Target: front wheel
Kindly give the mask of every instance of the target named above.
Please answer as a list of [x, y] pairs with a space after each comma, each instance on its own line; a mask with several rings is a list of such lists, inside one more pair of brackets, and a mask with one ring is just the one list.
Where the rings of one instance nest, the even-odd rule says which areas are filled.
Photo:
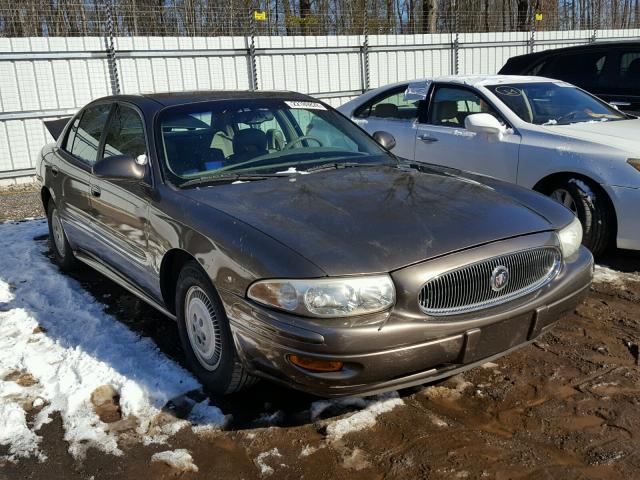
[[548, 192], [553, 199], [569, 208], [579, 219], [583, 228], [583, 245], [587, 248], [596, 256], [602, 254], [610, 244], [614, 231], [614, 222], [611, 210], [604, 193], [589, 181], [575, 178], [570, 178], [556, 183]]
[[53, 201], [49, 201], [47, 208], [47, 215], [49, 231], [49, 239], [50, 247], [53, 252], [55, 261], [62, 271], [71, 271], [78, 267], [78, 261], [75, 257], [72, 249], [69, 243], [61, 221], [58, 208]]
[[176, 309], [180, 339], [184, 351], [187, 364], [209, 391], [223, 395], [238, 391], [255, 383], [256, 377], [250, 376], [238, 359], [228, 322], [222, 303], [207, 276], [194, 260], [184, 266], [179, 275], [176, 292]]

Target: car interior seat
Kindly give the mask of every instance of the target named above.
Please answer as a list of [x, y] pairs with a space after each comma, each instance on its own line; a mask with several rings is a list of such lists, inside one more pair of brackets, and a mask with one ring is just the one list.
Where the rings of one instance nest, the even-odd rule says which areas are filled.
[[398, 117], [398, 109], [397, 105], [389, 103], [380, 103], [375, 106], [373, 115], [377, 117], [385, 118], [394, 117]]
[[434, 103], [433, 123], [437, 125], [454, 126], [462, 127], [463, 123], [460, 121], [457, 102], [453, 100], [443, 100]]
[[267, 145], [267, 149], [270, 151], [279, 151], [283, 149], [285, 145], [285, 138], [283, 133], [278, 129], [270, 129], [266, 131]]
[[630, 62], [630, 63], [627, 69], [625, 77], [629, 80], [640, 80], [640, 58], [637, 58]]
[[213, 169], [220, 168], [224, 163], [225, 158], [223, 152], [219, 149], [210, 147], [210, 133], [201, 132], [197, 133], [190, 131], [175, 132], [165, 133], [164, 137], [166, 150], [170, 167], [177, 175], [187, 175]]
[[268, 153], [267, 144], [267, 136], [262, 130], [251, 128], [238, 131], [233, 138], [233, 154], [229, 159], [234, 163], [244, 161]]

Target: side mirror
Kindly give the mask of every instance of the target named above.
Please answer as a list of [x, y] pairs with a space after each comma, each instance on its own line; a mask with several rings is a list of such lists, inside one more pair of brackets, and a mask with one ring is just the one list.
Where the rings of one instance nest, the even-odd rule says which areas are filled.
[[372, 136], [384, 149], [390, 150], [394, 148], [396, 144], [396, 141], [393, 135], [387, 132], [383, 131], [375, 131]]
[[479, 133], [483, 133], [491, 135], [500, 135], [505, 131], [505, 127], [493, 116], [487, 113], [479, 113], [470, 115], [465, 118], [465, 128], [472, 132]]
[[127, 180], [139, 181], [145, 178], [146, 170], [146, 156], [140, 156], [136, 159], [127, 155], [116, 155], [114, 156], [106, 157], [98, 161], [93, 167], [93, 174], [97, 177], [108, 179]]

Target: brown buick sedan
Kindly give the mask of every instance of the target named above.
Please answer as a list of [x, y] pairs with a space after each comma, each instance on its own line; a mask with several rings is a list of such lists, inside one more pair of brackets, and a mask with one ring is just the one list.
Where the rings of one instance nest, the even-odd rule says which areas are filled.
[[99, 271], [178, 322], [180, 339], [189, 365], [208, 389], [222, 394], [237, 391], [261, 377], [323, 396], [372, 393], [424, 383], [478, 365], [531, 342], [582, 299], [592, 279], [592, 256], [581, 245], [582, 227], [569, 210], [540, 194], [486, 177], [401, 161], [388, 152], [395, 140], [386, 132], [376, 132], [374, 139], [329, 106], [310, 97], [290, 92], [230, 92], [226, 91], [106, 97], [89, 104], [68, 121], [49, 124], [58, 141], [43, 148], [37, 170], [55, 258], [62, 269], [71, 269], [81, 262]]

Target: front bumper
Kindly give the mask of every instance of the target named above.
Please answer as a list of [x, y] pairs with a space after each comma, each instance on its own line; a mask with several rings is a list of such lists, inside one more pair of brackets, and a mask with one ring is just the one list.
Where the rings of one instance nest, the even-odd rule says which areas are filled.
[[[586, 249], [582, 248], [564, 266], [554, 281], [527, 297], [494, 308], [449, 318], [445, 321], [432, 319], [406, 311], [399, 303], [389, 312], [358, 317], [331, 320], [302, 318], [271, 310], [227, 292], [220, 292], [229, 319], [237, 350], [243, 362], [252, 373], [316, 395], [324, 396], [365, 395], [421, 384], [452, 375], [503, 355], [532, 341], [547, 330], [564, 314], [573, 310], [588, 293], [593, 271], [593, 258]], [[344, 367], [340, 372], [314, 373], [293, 365], [287, 358], [290, 354], [321, 360], [343, 361]], [[480, 253], [488, 247], [479, 247]]]
[[614, 205], [617, 219], [617, 247], [623, 249], [640, 250], [640, 223], [637, 211], [640, 206], [640, 188], [636, 188], [612, 186], [605, 187]]

